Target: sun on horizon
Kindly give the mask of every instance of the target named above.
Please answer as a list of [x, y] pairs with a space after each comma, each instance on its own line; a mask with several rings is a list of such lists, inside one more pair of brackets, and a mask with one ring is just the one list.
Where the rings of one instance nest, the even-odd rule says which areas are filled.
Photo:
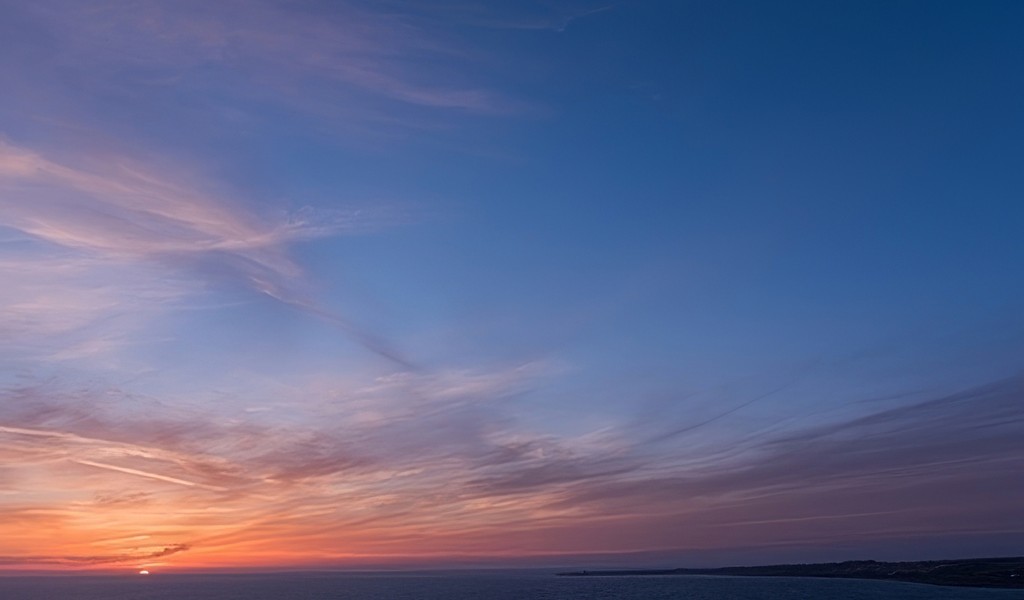
[[[1024, 169], [1024, 2], [1005, 1], [353, 0], [0, 0], [0, 576], [57, 572], [106, 577], [152, 595], [195, 573], [492, 568], [699, 568], [853, 560], [912, 561], [1024, 555]], [[127, 579], [160, 572], [149, 585]]]

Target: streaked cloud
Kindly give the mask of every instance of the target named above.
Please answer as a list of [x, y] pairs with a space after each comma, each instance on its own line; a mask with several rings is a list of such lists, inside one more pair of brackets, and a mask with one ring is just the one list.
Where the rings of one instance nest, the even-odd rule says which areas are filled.
[[[615, 2], [334, 2], [102, 0], [0, 1], [0, 252], [0, 568], [343, 566], [481, 561], [642, 560], [659, 557], [770, 555], [818, 548], [881, 548], [890, 540], [995, 540], [1017, 532], [1024, 463], [1023, 381], [999, 368], [958, 370], [957, 356], [1015, 356], [1019, 340], [981, 339], [982, 351], [917, 352], [932, 362], [922, 378], [874, 376], [788, 339], [811, 335], [785, 320], [777, 342], [746, 349], [747, 310], [783, 315], [784, 294], [749, 294], [734, 282], [754, 277], [746, 245], [723, 235], [730, 257], [697, 270], [675, 256], [644, 265], [647, 244], [694, 255], [680, 222], [703, 214], [658, 213], [653, 224], [635, 204], [655, 163], [653, 133], [606, 191], [598, 163], [574, 175], [549, 156], [550, 166], [450, 162], [450, 153], [432, 151], [465, 136], [490, 137], [486, 123], [508, 123], [544, 112], [530, 92], [583, 74], [537, 75], [515, 47], [481, 44], [482, 35], [559, 44], [590, 23], [601, 24], [627, 5]], [[425, 195], [495, 196], [464, 229], [394, 234], [438, 206], [418, 208], [417, 188]], [[572, 123], [532, 149], [562, 153], [567, 138], [580, 147], [612, 130], [603, 107], [600, 127]], [[595, 94], [568, 84], [552, 95], [568, 106]], [[902, 375], [909, 358], [866, 358]], [[630, 198], [620, 212], [599, 206], [604, 193]], [[683, 271], [696, 278], [677, 287], [660, 283]], [[580, 223], [619, 217], [613, 231]], [[599, 273], [578, 288], [576, 268]], [[449, 232], [474, 241], [447, 247]], [[746, 352], [772, 354], [772, 360], [746, 360]], [[527, 187], [502, 189], [510, 179], [528, 181]], [[767, 374], [746, 373], [760, 363], [771, 365]]]
[[[435, 28], [397, 12], [375, 10], [358, 2], [338, 2], [327, 5], [287, 6], [268, 1], [203, 3], [199, 2], [111, 1], [86, 5], [58, 0], [10, 8], [52, 36], [45, 47], [32, 53], [41, 64], [7, 64], [8, 69], [47, 67], [48, 71], [68, 69], [95, 77], [90, 85], [103, 86], [107, 91], [169, 87], [228, 94], [237, 99], [264, 101], [321, 117], [385, 123], [424, 121], [430, 115], [404, 112], [402, 107], [432, 110], [454, 110], [487, 115], [519, 112], [527, 106], [523, 101], [508, 98], [442, 66], [453, 57], [474, 63], [465, 49], [446, 41]], [[22, 73], [20, 78], [36, 81], [36, 75]]]
[[[74, 511], [57, 512], [78, 523], [61, 526], [90, 541], [94, 518], [105, 519], [124, 502], [134, 502], [143, 515], [166, 511], [157, 530], [129, 516], [114, 528], [104, 521], [106, 535], [157, 536], [187, 546], [207, 560], [230, 547], [234, 553], [254, 552], [268, 542], [288, 550], [291, 539], [316, 540], [315, 551], [299, 551], [289, 559], [300, 562], [342, 551], [365, 557], [393, 553], [426, 560], [470, 550], [483, 556], [502, 551], [485, 541], [498, 535], [507, 548], [572, 555], [623, 548], [680, 552], [728, 547], [744, 537], [746, 545], [835, 543], [869, 530], [879, 535], [931, 536], [943, 521], [955, 518], [964, 532], [998, 532], [1020, 493], [1003, 475], [1022, 464], [1024, 423], [1015, 407], [1022, 387], [1016, 379], [885, 409], [859, 418], [767, 437], [742, 458], [714, 458], [704, 468], [671, 467], [675, 458], [662, 446], [649, 447], [626, 432], [606, 432], [593, 439], [558, 438], [532, 432], [494, 401], [515, 388], [514, 381], [472, 389], [473, 404], [463, 402], [464, 381], [452, 382], [442, 394], [434, 382], [378, 389], [379, 401], [414, 405], [425, 396], [434, 406], [368, 420], [347, 404], [328, 401], [317, 419], [301, 425], [242, 422], [225, 415], [180, 413], [156, 404], [130, 418], [99, 394], [25, 390], [5, 397], [0, 434], [6, 463], [19, 470], [77, 473], [73, 479], [52, 477], [37, 493], [77, 496]], [[120, 497], [91, 496], [100, 481], [123, 490]], [[967, 508], [982, 502], [991, 510], [972, 517]], [[120, 556], [142, 560], [127, 542]], [[654, 431], [664, 425], [652, 418], [645, 427]]]
[[[319, 305], [311, 296], [302, 268], [288, 256], [288, 243], [330, 235], [377, 229], [395, 218], [367, 210], [318, 212], [309, 208], [273, 221], [244, 210], [240, 204], [187, 184], [187, 174], [168, 178], [135, 166], [122, 156], [88, 157], [91, 167], [74, 168], [54, 162], [35, 152], [0, 141], [0, 224], [23, 235], [25, 239], [7, 243], [6, 259], [0, 255], [8, 280], [5, 322], [13, 329], [38, 328], [33, 333], [73, 332], [98, 321], [121, 318], [137, 329], [139, 317], [212, 285], [235, 283], [332, 322], [359, 342], [390, 359], [402, 361], [386, 343]], [[54, 358], [101, 354], [104, 347], [123, 343], [124, 332], [111, 331], [65, 345]]]

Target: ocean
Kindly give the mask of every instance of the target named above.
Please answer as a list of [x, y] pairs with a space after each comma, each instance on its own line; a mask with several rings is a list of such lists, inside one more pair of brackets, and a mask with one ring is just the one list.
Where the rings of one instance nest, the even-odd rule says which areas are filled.
[[942, 587], [914, 584], [856, 580], [788, 578], [745, 578], [688, 576], [558, 577], [550, 573], [522, 572], [484, 573], [385, 573], [364, 574], [315, 572], [311, 573], [224, 575], [76, 576], [36, 577], [0, 577], [0, 599], [5, 600], [676, 600], [988, 600], [1024, 600], [1024, 590], [1004, 590]]

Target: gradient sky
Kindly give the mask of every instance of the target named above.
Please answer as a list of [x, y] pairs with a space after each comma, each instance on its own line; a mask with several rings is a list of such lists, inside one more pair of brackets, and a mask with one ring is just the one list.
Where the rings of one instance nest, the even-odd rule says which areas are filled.
[[861, 558], [914, 559], [1024, 554], [1024, 28], [1024, 2], [715, 2], [700, 0], [279, 0], [0, 0], [0, 569], [159, 569], [464, 565], [708, 565]]

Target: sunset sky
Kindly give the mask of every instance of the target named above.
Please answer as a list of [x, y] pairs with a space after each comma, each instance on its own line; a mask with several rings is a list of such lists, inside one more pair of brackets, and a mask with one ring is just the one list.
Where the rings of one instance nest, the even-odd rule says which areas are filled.
[[607, 0], [0, 0], [0, 569], [208, 569], [548, 565], [713, 565], [851, 559], [921, 559], [1024, 554], [1024, 2]]

